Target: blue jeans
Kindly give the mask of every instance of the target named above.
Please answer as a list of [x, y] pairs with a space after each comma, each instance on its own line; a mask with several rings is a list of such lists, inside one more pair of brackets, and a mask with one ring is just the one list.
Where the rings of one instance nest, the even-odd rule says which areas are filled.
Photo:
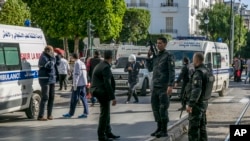
[[76, 106], [78, 102], [79, 98], [80, 98], [83, 104], [84, 109], [83, 113], [87, 115], [89, 114], [88, 105], [86, 94], [86, 86], [78, 86], [76, 91], [73, 90], [72, 93], [71, 98], [70, 109], [69, 113], [72, 117], [74, 115]]

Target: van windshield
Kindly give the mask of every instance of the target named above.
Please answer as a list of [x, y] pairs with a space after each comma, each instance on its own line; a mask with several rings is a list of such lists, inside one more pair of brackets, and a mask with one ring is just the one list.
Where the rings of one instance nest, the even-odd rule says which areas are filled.
[[192, 59], [195, 52], [196, 54], [196, 51], [187, 51], [173, 50], [169, 50], [170, 53], [174, 56], [175, 60], [175, 67], [177, 68], [181, 68], [183, 65], [182, 61], [184, 57], [188, 57], [190, 61], [190, 63], [192, 63]]
[[[118, 59], [116, 63], [116, 68], [125, 68], [128, 62], [128, 57], [122, 57], [118, 58]], [[139, 62], [141, 62], [143, 60], [146, 64], [146, 62], [145, 62], [146, 58], [140, 57], [136, 57], [136, 61]]]

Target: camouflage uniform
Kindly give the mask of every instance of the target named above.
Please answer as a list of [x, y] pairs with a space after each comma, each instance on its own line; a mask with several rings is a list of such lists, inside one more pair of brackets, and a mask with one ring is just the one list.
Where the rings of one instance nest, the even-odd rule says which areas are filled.
[[[169, 103], [169, 98], [166, 92], [168, 86], [173, 86], [175, 76], [174, 61], [173, 56], [170, 54], [165, 50], [159, 52], [159, 53], [156, 57], [149, 59], [145, 60], [147, 61], [147, 66], [149, 71], [153, 71], [153, 76], [152, 81], [153, 87], [151, 99], [151, 104], [155, 120], [156, 121], [158, 126], [157, 131], [151, 134], [153, 136], [158, 136], [155, 134], [159, 132], [158, 137], [159, 135], [159, 137], [168, 135], [167, 134], [167, 124], [169, 121], [168, 113]], [[160, 134], [163, 133], [164, 135]]]
[[[203, 100], [204, 98], [205, 89], [202, 89], [203, 83], [203, 75], [201, 71], [196, 71], [195, 71], [193, 75], [192, 74], [191, 85], [192, 89], [190, 95], [190, 97], [188, 103], [189, 107], [192, 107], [192, 113], [189, 114], [189, 128], [188, 135], [189, 141], [205, 141], [209, 140], [207, 138], [206, 123], [207, 125], [206, 116], [206, 110], [208, 105], [208, 101], [207, 100]], [[197, 70], [198, 68], [201, 69], [205, 69], [205, 67], [202, 63], [201, 65], [195, 68]]]

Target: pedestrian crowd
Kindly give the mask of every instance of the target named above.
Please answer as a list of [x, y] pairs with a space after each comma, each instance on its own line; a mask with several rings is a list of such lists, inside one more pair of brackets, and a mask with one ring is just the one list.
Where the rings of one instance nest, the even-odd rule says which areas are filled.
[[[183, 57], [183, 67], [179, 76], [175, 82], [175, 65], [174, 56], [165, 49], [168, 41], [163, 37], [157, 39], [157, 54], [151, 50], [148, 51], [147, 59], [145, 60], [147, 65], [144, 65], [144, 62], [139, 63], [136, 59], [136, 55], [132, 54], [128, 57], [128, 62], [124, 70], [128, 75], [129, 93], [125, 103], [129, 103], [132, 95], [134, 98], [134, 103], [139, 103], [139, 99], [134, 88], [138, 82], [139, 70], [145, 67], [151, 72], [153, 72], [152, 83], [151, 103], [152, 111], [156, 125], [156, 130], [150, 134], [158, 138], [163, 137], [168, 137], [168, 133], [167, 129], [169, 121], [168, 109], [170, 104], [170, 96], [172, 93], [172, 89], [176, 87], [182, 82], [181, 96], [182, 102], [179, 110], [186, 110], [189, 115], [189, 133], [188, 131], [189, 141], [207, 141], [206, 123], [206, 112], [208, 105], [208, 99], [210, 99], [213, 82], [207, 81], [215, 79], [210, 79], [211, 69], [209, 66], [205, 66], [203, 53], [198, 52], [193, 55], [192, 64], [188, 57]], [[99, 141], [110, 141], [114, 139], [120, 138], [120, 136], [113, 134], [110, 122], [110, 105], [115, 106], [116, 104], [115, 89], [115, 81], [111, 69], [113, 52], [109, 50], [104, 51], [104, 58], [102, 59], [99, 51], [94, 51], [94, 58], [86, 58], [86, 61], [82, 62], [77, 54], [72, 54], [70, 60], [74, 62], [73, 71], [70, 71], [69, 63], [68, 63], [63, 54], [54, 54], [52, 46], [46, 46], [39, 61], [39, 80], [42, 90], [42, 96], [38, 118], [39, 121], [53, 120], [52, 112], [55, 92], [55, 84], [57, 80], [57, 75], [59, 78], [59, 90], [68, 90], [67, 78], [70, 74], [72, 78], [72, 90], [70, 103], [68, 112], [62, 115], [64, 118], [71, 118], [75, 113], [76, 106], [79, 100], [81, 100], [83, 107], [83, 113], [77, 117], [80, 118], [87, 118], [89, 114], [88, 103], [88, 93], [91, 93], [91, 106], [94, 106], [97, 100], [100, 106], [100, 113], [97, 133]], [[241, 62], [238, 58], [235, 58], [233, 66], [235, 71], [235, 81], [240, 81], [241, 73], [242, 73]], [[45, 106], [47, 102], [47, 117], [44, 116]], [[250, 60], [245, 64], [250, 65]], [[247, 70], [249, 75], [249, 70]]]

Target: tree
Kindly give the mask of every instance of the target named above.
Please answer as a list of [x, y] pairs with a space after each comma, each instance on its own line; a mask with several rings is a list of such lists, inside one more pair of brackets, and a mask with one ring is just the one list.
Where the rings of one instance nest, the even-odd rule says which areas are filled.
[[4, 4], [1, 11], [0, 12], [0, 23], [3, 24], [14, 25], [23, 26], [26, 19], [30, 19], [31, 13], [30, 15], [30, 11], [25, 3], [20, 0], [7, 0]]
[[146, 39], [148, 34], [148, 30], [150, 23], [150, 13], [148, 10], [132, 8], [128, 8], [130, 9], [127, 9], [123, 18], [123, 26], [122, 30], [120, 34], [120, 41], [125, 42], [137, 42], [143, 39]]
[[[230, 30], [231, 26], [230, 25], [231, 21], [230, 14], [230, 7], [222, 3], [217, 3], [210, 9], [207, 8], [202, 10], [202, 13], [198, 15], [198, 19], [200, 20], [200, 25], [199, 27], [203, 32], [204, 35], [208, 31], [209, 39], [213, 41], [217, 41], [218, 38], [222, 38], [223, 40], [223, 42], [229, 43], [230, 39]], [[234, 50], [237, 51], [243, 46], [246, 44], [246, 40], [245, 36], [246, 34], [246, 30], [243, 25], [243, 22], [240, 22], [240, 17], [239, 15], [235, 15], [235, 24], [234, 31], [235, 29], [234, 36]], [[209, 17], [209, 23], [207, 24], [204, 23], [206, 17]], [[241, 31], [240, 30], [240, 26], [241, 28], [242, 26]], [[239, 43], [239, 38], [241, 39]]]
[[125, 12], [125, 8], [126, 8], [124, 0], [107, 0], [103, 1], [83, 0], [76, 0], [72, 1], [64, 0], [37, 0], [32, 2], [28, 1], [31, 6], [33, 21], [37, 24], [44, 30], [46, 34], [52, 37], [61, 38], [73, 38], [75, 42], [74, 47], [74, 52], [79, 52], [79, 44], [80, 38], [87, 36], [87, 20], [92, 20], [92, 22], [95, 26], [95, 36], [99, 37], [103, 40], [107, 40], [113, 38], [117, 38], [121, 30], [122, 24], [122, 18]]

